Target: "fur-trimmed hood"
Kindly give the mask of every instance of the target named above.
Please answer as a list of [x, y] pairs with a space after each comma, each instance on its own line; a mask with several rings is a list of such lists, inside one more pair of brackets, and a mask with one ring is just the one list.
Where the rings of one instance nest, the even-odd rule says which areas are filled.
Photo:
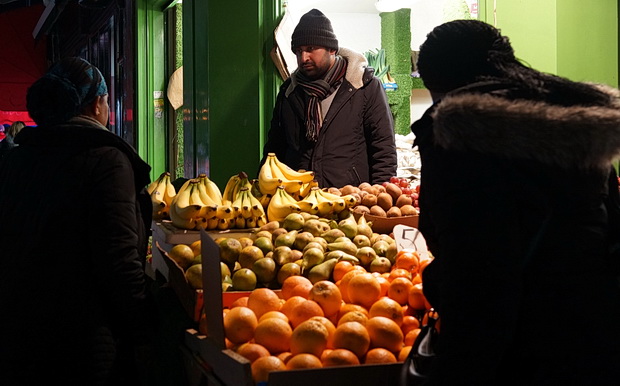
[[620, 157], [620, 92], [616, 89], [606, 86], [596, 85], [610, 95], [610, 103], [606, 106], [587, 107], [581, 106], [558, 106], [541, 101], [507, 98], [487, 93], [460, 93], [448, 94], [436, 107], [432, 115], [436, 143], [444, 148], [456, 150], [471, 150], [484, 154], [511, 159], [527, 159], [561, 167], [594, 168], [608, 169], [610, 163]]
[[[364, 79], [365, 71], [369, 65], [364, 55], [344, 47], [341, 47], [336, 54], [341, 56], [347, 60], [347, 68], [345, 78], [353, 87], [357, 89], [361, 88], [368, 79]], [[291, 82], [288, 87], [285, 95], [288, 97], [293, 91], [297, 85], [296, 76], [290, 76]], [[298, 71], [296, 70], [293, 74], [294, 74]]]

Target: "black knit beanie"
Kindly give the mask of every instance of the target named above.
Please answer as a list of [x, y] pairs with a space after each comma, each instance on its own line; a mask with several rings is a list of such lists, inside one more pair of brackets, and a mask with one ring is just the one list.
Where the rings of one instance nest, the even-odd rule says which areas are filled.
[[336, 50], [338, 50], [338, 41], [333, 31], [330, 20], [320, 11], [316, 9], [313, 9], [302, 16], [292, 35], [291, 47], [293, 51], [300, 46], [318, 46]]

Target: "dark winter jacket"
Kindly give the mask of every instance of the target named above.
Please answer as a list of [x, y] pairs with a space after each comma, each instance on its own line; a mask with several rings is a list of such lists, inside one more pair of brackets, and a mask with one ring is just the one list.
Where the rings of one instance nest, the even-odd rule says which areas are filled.
[[306, 107], [306, 95], [300, 87], [293, 88], [290, 78], [281, 86], [273, 113], [270, 130], [264, 149], [264, 160], [267, 153], [274, 152], [279, 159], [295, 170], [301, 169], [314, 171], [316, 179], [321, 187], [341, 187], [348, 184], [357, 186], [362, 182], [381, 183], [396, 175], [397, 161], [392, 117], [385, 92], [379, 79], [374, 76], [374, 69], [366, 67], [366, 61], [363, 56], [342, 47], [337, 53], [348, 60], [347, 72], [325, 117], [316, 143], [309, 141], [306, 137], [306, 128], [304, 122]]
[[412, 127], [421, 156], [420, 220], [419, 227], [436, 259], [425, 269], [423, 277], [424, 293], [441, 318], [439, 356], [430, 385], [607, 385], [620, 372], [620, 299], [618, 283], [611, 272], [607, 248], [607, 216], [604, 203], [608, 190], [608, 175], [612, 161], [620, 155], [620, 106], [615, 89], [613, 101], [606, 107], [562, 107], [544, 102], [527, 100], [516, 87], [499, 84], [479, 84], [454, 92], [432, 107]]
[[17, 146], [0, 163], [0, 384], [12, 384], [12, 375], [26, 384], [32, 384], [41, 379], [48, 383], [92, 385], [109, 370], [118, 341], [142, 345], [145, 333], [153, 331], [154, 315], [146, 286], [144, 267], [150, 224], [151, 205], [144, 188], [149, 182], [149, 167], [128, 144], [92, 119], [77, 116], [65, 124], [53, 127], [26, 127], [16, 137]]
[[0, 141], [0, 159], [2, 159], [10, 149], [14, 148], [16, 145], [12, 136], [8, 135], [4, 138], [4, 139]]

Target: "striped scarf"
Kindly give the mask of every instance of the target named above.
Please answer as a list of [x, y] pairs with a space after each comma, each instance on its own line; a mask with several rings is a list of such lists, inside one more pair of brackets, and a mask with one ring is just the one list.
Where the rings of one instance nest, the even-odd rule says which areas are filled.
[[323, 79], [313, 80], [308, 79], [298, 71], [296, 73], [296, 80], [299, 85], [309, 97], [307, 103], [307, 107], [305, 120], [306, 128], [306, 138], [311, 141], [316, 142], [318, 138], [318, 134], [323, 122], [320, 101], [324, 99], [336, 90], [340, 84], [346, 72], [347, 66], [347, 61], [340, 56], [336, 56], [334, 65], [328, 71]]

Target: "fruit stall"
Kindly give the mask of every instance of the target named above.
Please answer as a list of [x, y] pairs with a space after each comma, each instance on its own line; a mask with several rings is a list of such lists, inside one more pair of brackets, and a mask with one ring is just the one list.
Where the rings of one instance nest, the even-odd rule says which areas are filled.
[[420, 328], [425, 313], [430, 307], [422, 293], [421, 272], [433, 257], [423, 248], [412, 247], [393, 235], [394, 227], [416, 231], [418, 217], [417, 198], [419, 191], [409, 180], [395, 177], [385, 184], [336, 187], [318, 187], [311, 171], [293, 171], [270, 154], [255, 180], [243, 172], [233, 176], [222, 190], [202, 175], [186, 181], [178, 191], [172, 188], [168, 173], [163, 173], [149, 188], [153, 203], [153, 247], [152, 268], [170, 284], [195, 326], [185, 331], [183, 348], [187, 375], [192, 385], [281, 385], [340, 384], [345, 380], [359, 385], [396, 384], [402, 365]]

